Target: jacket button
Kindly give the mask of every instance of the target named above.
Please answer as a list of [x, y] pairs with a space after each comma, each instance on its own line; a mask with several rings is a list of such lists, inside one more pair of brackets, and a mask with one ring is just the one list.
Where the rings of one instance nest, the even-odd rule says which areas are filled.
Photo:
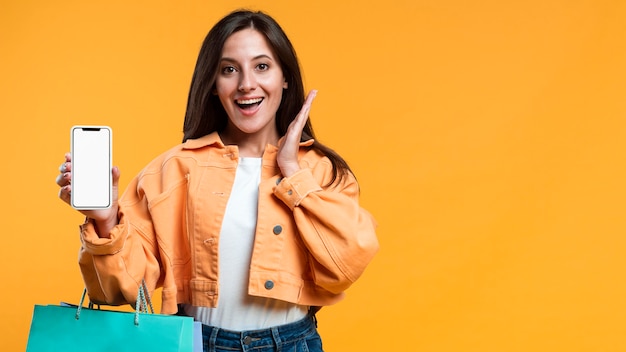
[[278, 179], [277, 177], [276, 184], [276, 185], [281, 184], [279, 183], [283, 180], [282, 179], [280, 176]]
[[267, 280], [264, 285], [264, 286], [267, 290], [271, 290], [274, 286], [274, 285], [273, 281], [269, 280]]
[[280, 234], [282, 231], [282, 226], [280, 225], [275, 225], [273, 229], [273, 233], [276, 235]]

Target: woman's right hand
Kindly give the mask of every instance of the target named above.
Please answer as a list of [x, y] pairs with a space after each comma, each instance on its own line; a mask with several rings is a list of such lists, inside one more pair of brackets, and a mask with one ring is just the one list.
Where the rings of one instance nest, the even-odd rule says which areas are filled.
[[[113, 167], [111, 171], [112, 175], [112, 203], [111, 207], [105, 209], [87, 210], [79, 210], [79, 212], [89, 218], [94, 220], [96, 225], [97, 230], [100, 237], [108, 237], [110, 231], [118, 222], [118, 187], [120, 175], [120, 171], [117, 167]], [[71, 153], [65, 153], [65, 162], [59, 167], [60, 173], [56, 178], [56, 182], [60, 187], [58, 197], [69, 205], [71, 201], [71, 174], [72, 170]]]

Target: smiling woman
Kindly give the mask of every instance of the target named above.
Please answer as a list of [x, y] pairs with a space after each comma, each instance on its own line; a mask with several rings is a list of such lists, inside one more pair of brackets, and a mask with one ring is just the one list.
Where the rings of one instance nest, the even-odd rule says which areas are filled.
[[219, 134], [223, 141], [240, 146], [240, 156], [249, 156], [260, 157], [266, 144], [272, 144], [277, 145], [279, 137], [275, 122], [276, 114], [282, 100], [283, 90], [288, 88], [279, 62], [274, 56], [273, 51], [262, 34], [254, 29], [249, 28], [234, 33], [225, 42], [219, 67], [220, 67], [216, 82], [216, 94], [229, 117], [227, 127]]
[[[260, 12], [243, 11], [234, 13], [221, 19], [210, 31], [204, 41], [199, 54], [191, 84], [184, 126], [184, 141], [190, 138], [198, 138], [213, 132], [224, 132], [231, 123], [232, 117], [226, 111], [228, 106], [232, 107], [233, 96], [225, 105], [218, 93], [217, 81], [222, 78], [225, 70], [231, 73], [244, 70], [243, 66], [238, 68], [235, 64], [243, 65], [237, 60], [260, 60], [265, 56], [274, 62], [256, 62], [263, 68], [275, 72], [279, 65], [283, 76], [280, 101], [275, 113], [275, 126], [279, 137], [286, 136], [291, 143], [279, 144], [283, 150], [298, 141], [311, 143], [311, 148], [328, 158], [333, 167], [332, 176], [324, 185], [330, 185], [351, 173], [348, 163], [333, 150], [316, 140], [312, 125], [308, 117], [311, 103], [315, 96], [315, 91], [308, 94], [306, 103], [300, 67], [294, 47], [282, 28], [272, 17]], [[253, 141], [249, 139], [262, 137], [250, 134], [243, 136], [238, 131], [234, 143], [243, 138], [244, 144], [244, 152], [249, 155], [259, 155], [269, 140], [263, 139]], [[281, 170], [289, 176], [300, 168], [294, 161], [298, 148], [290, 148], [287, 153], [280, 153], [277, 157], [277, 161], [282, 164]], [[236, 88], [250, 91], [249, 85], [259, 83], [249, 81], [248, 72], [239, 73]], [[290, 128], [294, 129], [297, 133], [287, 134]], [[231, 63], [222, 67], [223, 62]], [[226, 49], [231, 53], [225, 56]], [[247, 41], [239, 44], [243, 38]], [[285, 159], [286, 154], [291, 156]]]
[[[3, 351], [24, 351], [34, 304], [77, 303], [84, 284], [75, 260], [80, 242], [74, 226], [85, 218], [58, 199], [55, 179], [61, 157], [70, 147], [68, 132], [72, 125], [87, 123], [110, 125], [113, 129], [115, 163], [122, 171], [118, 189], [140, 190], [127, 185], [152, 158], [180, 142], [191, 77], [200, 48], [209, 28], [238, 5], [262, 9], [277, 19], [298, 51], [306, 90], [298, 93], [281, 43], [275, 51], [288, 83], [280, 109], [298, 114], [310, 89], [319, 89], [310, 114], [317, 136], [347, 159], [361, 186], [359, 201], [381, 225], [376, 232], [382, 248], [342, 302], [317, 313], [325, 351], [374, 351], [483, 352], [626, 351], [624, 334], [626, 246], [624, 206], [626, 171], [626, 1], [560, 0], [495, 1], [441, 0], [350, 1], [226, 0], [136, 1], [25, 1], [3, 1], [0, 14], [0, 111], [3, 118], [3, 243], [0, 247]], [[149, 195], [155, 216], [172, 219], [180, 214], [180, 206], [165, 210], [182, 188], [202, 197], [178, 200], [196, 212], [187, 219], [178, 219], [191, 235], [200, 231], [208, 235], [175, 249], [182, 253], [193, 247], [196, 262], [190, 263], [191, 253], [174, 258], [177, 270], [203, 262], [196, 254], [215, 249], [219, 233], [205, 228], [210, 216], [220, 217], [207, 209], [234, 195], [198, 185], [201, 174], [195, 171], [164, 188]], [[269, 208], [258, 214], [260, 241], [291, 244], [285, 223], [266, 223], [284, 209], [274, 214]], [[204, 130], [189, 128], [188, 158], [194, 158], [200, 148], [225, 151], [205, 169], [232, 167], [227, 147], [198, 146]], [[203, 75], [197, 83], [209, 92], [205, 100], [194, 94], [191, 109], [211, 113], [221, 107], [211, 76]], [[136, 215], [125, 213], [134, 228], [152, 231], [151, 222], [135, 222]], [[243, 169], [256, 169], [256, 158], [243, 158]], [[255, 280], [256, 292], [265, 290], [265, 281]], [[158, 310], [162, 292], [160, 288], [153, 297]], [[266, 38], [273, 50], [280, 37]], [[291, 118], [277, 128], [285, 134]], [[277, 172], [269, 161], [263, 172]], [[288, 266], [287, 256], [273, 259]], [[212, 63], [204, 71], [218, 72]], [[284, 286], [275, 280], [273, 292]], [[161, 236], [171, 229], [156, 228]], [[277, 224], [283, 231], [274, 236]]]
[[[208, 34], [201, 49], [191, 85], [185, 121], [183, 142], [155, 158], [131, 181], [126, 192], [117, 200], [120, 171], [113, 167], [114, 202], [108, 210], [81, 210], [88, 220], [81, 228], [80, 266], [91, 301], [108, 304], [135, 302], [138, 283], [145, 279], [151, 291], [162, 286], [162, 313], [190, 315], [202, 323], [204, 350], [231, 352], [264, 345], [264, 350], [323, 351], [315, 314], [323, 306], [334, 304], [344, 297], [344, 292], [357, 280], [378, 250], [374, 219], [359, 204], [359, 187], [347, 163], [335, 152], [315, 140], [308, 113], [317, 91], [310, 92], [305, 100], [298, 60], [287, 36], [272, 18], [260, 12], [236, 11], [219, 21]], [[73, 158], [68, 154], [57, 178], [61, 199], [68, 202]]]

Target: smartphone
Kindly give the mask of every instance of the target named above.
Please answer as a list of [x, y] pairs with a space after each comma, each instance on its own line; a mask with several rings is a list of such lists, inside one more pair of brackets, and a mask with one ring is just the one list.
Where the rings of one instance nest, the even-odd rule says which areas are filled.
[[101, 209], [110, 207], [112, 202], [112, 177], [111, 173], [112, 163], [112, 129], [107, 126], [72, 126], [71, 131], [71, 160], [72, 164], [71, 175], [71, 206], [77, 209]]

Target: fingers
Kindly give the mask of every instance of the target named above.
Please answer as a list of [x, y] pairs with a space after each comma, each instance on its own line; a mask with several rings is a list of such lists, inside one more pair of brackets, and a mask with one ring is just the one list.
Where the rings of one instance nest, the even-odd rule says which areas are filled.
[[311, 90], [308, 95], [302, 107], [298, 114], [289, 125], [278, 151], [277, 158], [277, 162], [282, 174], [287, 178], [297, 172], [300, 168], [298, 161], [298, 155], [299, 145], [303, 131], [306, 125], [313, 100], [317, 94], [317, 90]]
[[296, 123], [300, 126], [299, 130], [301, 130], [308, 119], [312, 103], [317, 94], [317, 90], [311, 90], [307, 96], [306, 100], [305, 101], [301, 110], [296, 118]]
[[69, 185], [71, 177], [71, 154], [66, 152], [65, 157], [65, 162], [60, 165], [59, 169], [60, 173], [56, 178], [56, 182], [59, 186], [63, 187], [67, 185]]
[[304, 106], [308, 106], [309, 109], [312, 103], [317, 94], [317, 90], [311, 90], [307, 96], [306, 100], [305, 101]]
[[299, 113], [298, 114], [288, 127], [287, 136], [290, 139], [296, 140], [298, 142], [300, 141], [300, 137], [308, 119], [312, 103], [317, 93], [317, 90], [311, 90], [308, 95]]
[[62, 187], [63, 187], [70, 184], [71, 177], [71, 173], [69, 172], [66, 172], [59, 174], [56, 179], [56, 184]]
[[65, 162], [61, 164], [59, 168], [60, 174], [56, 178], [56, 182], [60, 187], [58, 194], [58, 197], [63, 201], [68, 204], [70, 204], [71, 192], [71, 187], [70, 183], [71, 179], [71, 154], [66, 152], [65, 156]]
[[61, 167], [59, 168], [62, 173], [71, 170], [71, 154], [69, 153], [67, 153], [63, 156], [65, 157], [65, 162], [59, 166]]
[[69, 185], [67, 185], [60, 188], [58, 195], [61, 200], [68, 204], [70, 204], [71, 196], [71, 186]]

